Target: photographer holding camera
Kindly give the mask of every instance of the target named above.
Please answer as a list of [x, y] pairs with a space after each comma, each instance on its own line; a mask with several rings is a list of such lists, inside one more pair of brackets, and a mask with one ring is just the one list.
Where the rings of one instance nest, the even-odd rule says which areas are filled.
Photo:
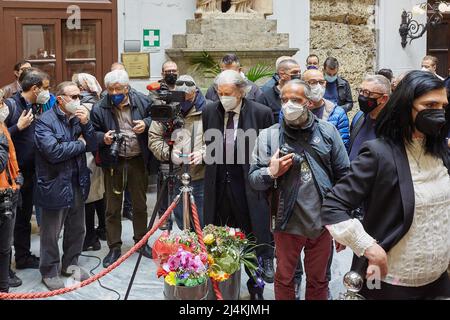
[[[13, 143], [9, 134], [8, 130], [4, 124], [4, 121], [8, 114], [8, 108], [3, 102], [3, 98], [0, 98], [0, 292], [8, 292], [10, 285], [10, 262], [11, 248], [13, 241], [13, 234], [16, 210], [18, 199], [19, 188], [22, 183]], [[3, 94], [2, 90], [0, 90], [0, 94]]]
[[[149, 134], [149, 141], [148, 146], [157, 159], [162, 162], [161, 167], [161, 174], [164, 174], [164, 167], [170, 160], [176, 165], [175, 174], [181, 175], [183, 164], [188, 166], [192, 181], [193, 193], [198, 209], [201, 224], [203, 227], [203, 189], [204, 167], [201, 163], [202, 159], [201, 153], [203, 142], [202, 110], [206, 104], [204, 96], [196, 86], [194, 79], [188, 75], [181, 75], [176, 82], [175, 91], [181, 91], [185, 93], [185, 101], [180, 103], [180, 112], [179, 116], [183, 118], [178, 120], [178, 123], [184, 123], [171, 134], [167, 121], [153, 121], [150, 127]], [[184, 229], [182, 206], [178, 205], [174, 212], [177, 224], [180, 229]], [[169, 153], [169, 139], [174, 141], [174, 148], [171, 155]], [[178, 193], [181, 183], [177, 180], [174, 193]], [[176, 119], [168, 119], [168, 121], [172, 121]], [[165, 202], [165, 206], [169, 205]]]
[[[105, 268], [112, 264], [120, 257], [122, 244], [121, 235], [122, 230], [121, 221], [121, 213], [124, 190], [126, 186], [130, 192], [133, 210], [134, 241], [138, 243], [147, 231], [147, 215], [146, 194], [148, 183], [147, 163], [151, 157], [148, 148], [148, 131], [151, 121], [149, 112], [151, 104], [141, 96], [130, 90], [129, 77], [125, 70], [115, 70], [106, 75], [104, 81], [108, 94], [95, 104], [91, 113], [91, 119], [94, 125], [99, 146], [98, 155], [99, 164], [104, 170], [106, 197], [106, 218], [107, 240], [110, 251], [103, 261], [103, 265]], [[151, 258], [151, 249], [147, 244], [142, 250], [145, 257]]]
[[327, 299], [328, 282], [326, 272], [331, 250], [331, 237], [328, 231], [322, 227], [321, 207], [324, 196], [329, 192], [334, 184], [348, 172], [349, 161], [345, 147], [337, 129], [330, 123], [317, 119], [308, 108], [312, 105], [312, 91], [308, 84], [299, 80], [291, 80], [281, 90], [282, 109], [284, 116], [283, 122], [261, 132], [255, 147], [249, 178], [251, 186], [257, 190], [263, 191], [268, 190], [273, 186], [271, 201], [272, 225], [276, 247], [277, 267], [275, 277], [275, 299], [280, 300], [294, 300], [295, 296], [294, 274], [302, 250], [305, 249], [305, 268], [307, 280], [306, 291], [306, 299]]

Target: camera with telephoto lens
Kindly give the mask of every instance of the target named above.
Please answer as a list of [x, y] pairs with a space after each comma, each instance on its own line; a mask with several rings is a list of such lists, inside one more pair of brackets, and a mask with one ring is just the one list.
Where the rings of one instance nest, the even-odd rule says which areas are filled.
[[116, 133], [118, 132], [114, 133], [112, 138], [113, 142], [111, 145], [110, 150], [110, 155], [115, 158], [117, 158], [119, 154], [120, 148], [125, 139], [125, 136], [121, 133]]
[[185, 92], [181, 91], [171, 91], [165, 84], [161, 84], [161, 88], [156, 91], [156, 99], [153, 103], [150, 109], [150, 115], [152, 120], [158, 121], [167, 124], [174, 128], [181, 128], [184, 124], [184, 120], [182, 114], [181, 107], [181, 103], [186, 100], [185, 96]]
[[11, 189], [6, 189], [8, 190], [4, 190], [0, 191], [0, 218], [1, 220], [6, 219], [10, 220], [12, 219], [14, 214], [13, 211], [13, 199], [14, 191]]
[[294, 149], [290, 146], [286, 144], [284, 144], [280, 147], [279, 158], [281, 158], [290, 154], [294, 154], [293, 158], [292, 156], [293, 164], [295, 165], [299, 165], [304, 161], [304, 157], [303, 156], [296, 153]]

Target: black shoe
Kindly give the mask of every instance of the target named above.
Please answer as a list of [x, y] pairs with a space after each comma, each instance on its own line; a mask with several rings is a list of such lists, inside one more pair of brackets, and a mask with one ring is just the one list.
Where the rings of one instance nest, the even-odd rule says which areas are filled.
[[18, 261], [16, 259], [16, 269], [20, 270], [25, 269], [39, 269], [39, 258], [34, 255], [30, 255], [23, 259], [22, 259]]
[[106, 268], [107, 268], [119, 259], [121, 255], [121, 249], [119, 248], [111, 248], [108, 254], [103, 260], [103, 267]]
[[302, 280], [301, 278], [297, 279], [297, 278], [293, 281], [295, 281], [295, 300], [301, 300], [300, 296], [301, 294], [301, 286]]
[[100, 240], [104, 241], [108, 240], [106, 238], [106, 229], [104, 228], [98, 228], [97, 227], [96, 232], [97, 235]]
[[9, 272], [9, 287], [15, 288], [21, 286], [22, 284], [22, 280], [17, 276], [15, 272], [10, 269]]
[[124, 209], [123, 212], [123, 217], [129, 220], [133, 221], [133, 213], [131, 209]]
[[142, 248], [141, 247], [140, 252], [142, 252], [142, 255], [147, 258], [150, 259], [152, 259], [152, 249], [148, 244], [146, 245]]
[[249, 280], [248, 282], [247, 280], [247, 288], [249, 292], [250, 296], [250, 300], [265, 300], [263, 295], [264, 289], [265, 288], [262, 288], [255, 286], [253, 281]]
[[274, 281], [274, 276], [275, 272], [274, 270], [273, 259], [271, 258], [263, 258], [262, 260], [262, 264], [261, 269], [262, 267], [262, 272], [261, 276], [266, 283], [273, 283]]
[[101, 250], [101, 244], [99, 240], [97, 238], [93, 243], [89, 244], [86, 244], [86, 242], [83, 246], [83, 251], [97, 251]]

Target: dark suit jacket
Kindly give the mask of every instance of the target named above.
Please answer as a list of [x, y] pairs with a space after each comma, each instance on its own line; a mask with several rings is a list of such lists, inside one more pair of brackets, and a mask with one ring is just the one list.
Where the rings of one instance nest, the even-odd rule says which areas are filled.
[[[322, 221], [324, 225], [336, 224], [351, 219], [347, 213], [363, 204], [365, 212], [363, 223], [366, 232], [379, 242], [380, 246], [387, 252], [401, 240], [409, 230], [413, 222], [415, 202], [415, 196], [411, 173], [404, 145], [400, 145], [381, 139], [377, 139], [365, 143], [362, 147], [359, 156], [352, 162], [348, 175], [339, 181], [325, 199], [322, 208]], [[367, 267], [367, 259], [363, 257], [359, 258], [354, 257], [352, 269], [364, 275]], [[450, 157], [447, 155], [442, 159], [450, 174]]]
[[[270, 108], [256, 102], [244, 99], [239, 119], [238, 128], [243, 130], [254, 129], [259, 133], [262, 129], [270, 127], [273, 123], [273, 116]], [[204, 186], [204, 220], [206, 225], [213, 223], [216, 212], [216, 193], [217, 163], [206, 164]], [[268, 212], [267, 204], [262, 201], [262, 195], [250, 188], [248, 181], [248, 176], [250, 165], [250, 160], [254, 145], [256, 141], [250, 141], [246, 139], [245, 151], [247, 155], [245, 163], [242, 167], [243, 171], [243, 175], [246, 181], [245, 190], [248, 206], [252, 210], [262, 210], [261, 213]], [[224, 127], [224, 117], [225, 111], [219, 100], [216, 102], [207, 104], [202, 113], [203, 129], [205, 133], [209, 129], [218, 129], [223, 135]], [[214, 141], [206, 141], [207, 149]], [[206, 154], [211, 154], [208, 150]]]

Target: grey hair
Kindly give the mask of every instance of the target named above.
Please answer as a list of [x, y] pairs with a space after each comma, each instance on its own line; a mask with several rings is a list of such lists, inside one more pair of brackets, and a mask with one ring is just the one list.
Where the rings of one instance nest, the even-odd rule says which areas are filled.
[[124, 70], [115, 70], [106, 74], [105, 78], [104, 79], [105, 86], [108, 87], [113, 84], [117, 83], [123, 85], [129, 85], [129, 78], [128, 73]]
[[375, 83], [382, 91], [383, 89], [383, 93], [386, 94], [390, 95], [391, 93], [391, 82], [385, 76], [379, 75], [367, 75], [364, 80], [364, 82], [366, 82]]
[[64, 96], [65, 94], [65, 89], [68, 87], [73, 86], [78, 88], [78, 85], [74, 82], [70, 81], [66, 81], [59, 84], [56, 89], [56, 93], [55, 95], [56, 97], [60, 96]]
[[288, 59], [281, 61], [278, 65], [276, 70], [278, 74], [281, 70], [291, 69], [289, 68], [295, 65], [298, 65], [299, 67], [299, 63], [294, 59], [290, 58], [291, 59]]
[[304, 88], [304, 92], [307, 99], [311, 100], [312, 96], [312, 91], [310, 85], [306, 82], [302, 80], [294, 79], [285, 84], [281, 90], [281, 96], [282, 96], [287, 87], [291, 86], [292, 85], [303, 86]]
[[250, 87], [247, 82], [241, 75], [241, 74], [233, 70], [226, 70], [222, 72], [215, 78], [214, 85], [216, 89], [221, 85], [226, 84], [230, 84], [234, 85], [245, 94], [247, 94], [250, 89]]

